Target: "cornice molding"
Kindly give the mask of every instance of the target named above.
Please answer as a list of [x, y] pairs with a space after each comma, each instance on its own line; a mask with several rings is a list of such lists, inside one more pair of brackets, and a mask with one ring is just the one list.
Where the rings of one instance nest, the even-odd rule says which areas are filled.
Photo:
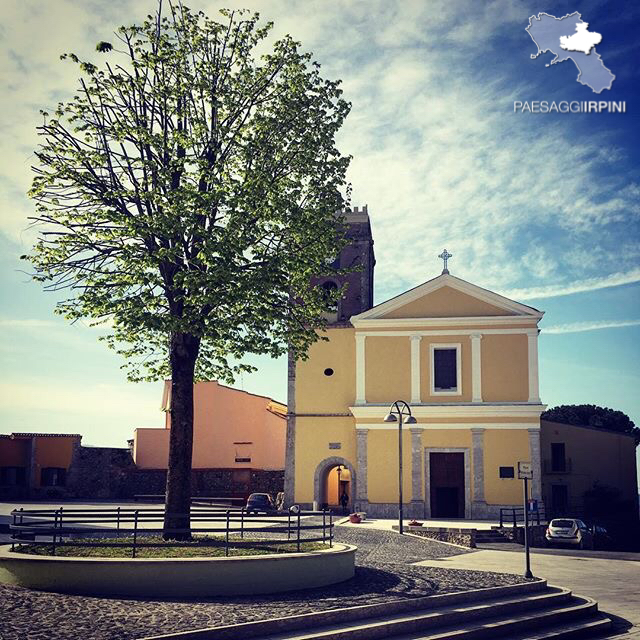
[[528, 327], [514, 328], [506, 327], [501, 329], [495, 328], [481, 329], [477, 328], [459, 329], [435, 329], [431, 330], [423, 329], [391, 329], [387, 331], [364, 328], [356, 328], [355, 334], [356, 338], [360, 338], [368, 336], [384, 337], [419, 336], [456, 336], [481, 334], [484, 335], [497, 335], [524, 334], [537, 337], [540, 329], [532, 327]]
[[[546, 411], [547, 405], [522, 403], [498, 403], [494, 404], [488, 403], [479, 404], [459, 403], [443, 403], [439, 404], [411, 404], [412, 415], [417, 418], [485, 418], [491, 417], [528, 418], [539, 418], [542, 412]], [[388, 411], [389, 403], [377, 404], [361, 405], [349, 407], [351, 414], [357, 419], [378, 419], [382, 420]]]
[[[482, 433], [488, 429], [514, 429], [532, 431], [538, 432], [541, 426], [531, 423], [514, 422], [508, 423], [480, 423], [475, 422], [471, 423], [418, 423], [410, 426], [410, 432], [418, 431], [420, 432], [431, 429], [446, 430], [475, 430]], [[363, 424], [355, 424], [356, 434], [372, 430], [393, 430], [397, 431], [397, 426], [385, 423], [381, 423]]]
[[534, 321], [536, 325], [531, 325], [532, 329], [537, 328], [537, 323], [544, 315], [540, 312], [526, 316], [493, 316], [459, 317], [401, 318], [392, 319], [386, 318], [362, 318], [358, 316], [353, 316], [350, 321], [356, 329], [367, 328], [406, 327], [430, 327], [439, 326], [443, 327], [454, 326], [468, 326], [480, 329], [486, 326], [499, 326], [519, 324]]

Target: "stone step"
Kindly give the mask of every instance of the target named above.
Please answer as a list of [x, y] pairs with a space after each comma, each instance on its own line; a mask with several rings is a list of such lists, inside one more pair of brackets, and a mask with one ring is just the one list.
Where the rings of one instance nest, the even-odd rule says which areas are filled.
[[598, 613], [597, 617], [584, 619], [564, 624], [554, 625], [539, 631], [528, 631], [523, 634], [512, 635], [509, 640], [575, 640], [583, 638], [603, 637], [612, 630], [612, 621], [608, 618]]
[[503, 535], [498, 534], [498, 535], [494, 534], [482, 535], [476, 534], [476, 543], [491, 542], [512, 542], [510, 539]]
[[260, 640], [374, 640], [382, 638], [394, 638], [398, 640], [478, 640], [489, 638], [507, 638], [511, 640], [570, 640], [604, 635], [610, 630], [611, 621], [597, 612], [597, 602], [589, 598], [574, 595], [566, 588], [547, 586], [543, 579], [535, 582], [450, 594], [395, 601], [379, 605], [367, 605], [221, 627], [174, 633], [153, 637], [157, 639], [196, 640], [222, 640], [253, 638]]
[[[439, 607], [435, 610], [421, 611], [405, 614], [386, 615], [350, 623], [339, 623], [309, 631], [299, 631], [262, 636], [258, 638], [273, 640], [371, 640], [400, 636], [410, 638], [438, 638], [457, 637], [466, 638], [467, 628], [483, 628], [485, 623], [476, 624], [478, 620], [500, 618], [500, 624], [506, 619], [507, 628], [517, 631], [520, 626], [550, 615], [559, 619], [571, 616], [575, 611], [586, 609], [583, 601], [575, 605], [570, 604], [572, 597], [568, 589], [553, 587], [541, 593], [527, 594], [514, 597], [505, 597], [464, 604]], [[590, 601], [587, 606], [595, 607], [595, 602]], [[476, 637], [491, 637], [479, 635]]]
[[592, 637], [606, 633], [611, 628], [611, 621], [597, 613], [597, 604], [592, 599], [575, 596], [567, 605], [540, 611], [530, 611], [507, 617], [494, 616], [469, 623], [460, 623], [425, 633], [421, 632], [393, 636], [394, 640], [480, 640], [496, 638], [514, 640], [578, 639]]
[[501, 540], [510, 541], [510, 539], [500, 531], [491, 529], [493, 530], [476, 530], [476, 541], [487, 540], [489, 539], [494, 540]]
[[521, 598], [533, 594], [541, 594], [547, 592], [547, 582], [543, 579], [523, 583], [407, 599], [400, 599], [384, 603], [342, 608], [252, 622], [150, 636], [140, 640], [235, 640], [249, 638], [269, 637], [269, 634], [327, 628], [331, 625], [362, 621], [397, 614], [417, 612], [434, 611], [444, 607], [462, 606], [503, 598]]

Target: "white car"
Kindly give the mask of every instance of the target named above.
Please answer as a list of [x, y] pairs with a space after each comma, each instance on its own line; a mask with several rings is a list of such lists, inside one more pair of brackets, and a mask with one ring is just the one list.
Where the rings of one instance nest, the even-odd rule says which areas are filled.
[[566, 518], [560, 518], [551, 520], [545, 533], [545, 537], [548, 544], [565, 544], [577, 546], [581, 549], [585, 549], [593, 548], [593, 535], [584, 522], [578, 519]]

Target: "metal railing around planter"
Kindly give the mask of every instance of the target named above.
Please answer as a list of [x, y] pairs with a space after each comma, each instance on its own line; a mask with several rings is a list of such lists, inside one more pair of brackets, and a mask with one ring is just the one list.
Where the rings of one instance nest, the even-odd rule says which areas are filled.
[[[269, 548], [280, 545], [295, 545], [298, 552], [302, 543], [321, 542], [333, 547], [333, 514], [329, 511], [301, 511], [296, 505], [287, 510], [264, 516], [247, 512], [245, 508], [225, 510], [195, 509], [189, 515], [191, 525], [189, 529], [184, 528], [164, 529], [162, 525], [165, 515], [164, 508], [140, 509], [127, 508], [105, 509], [80, 509], [66, 508], [39, 510], [16, 509], [11, 512], [12, 521], [9, 527], [12, 535], [12, 551], [16, 544], [47, 544], [48, 540], [37, 540], [49, 537], [53, 556], [58, 548], [65, 546], [131, 548], [134, 559], [139, 549], [149, 547], [194, 547], [193, 543], [171, 540], [159, 542], [145, 542], [138, 539], [142, 534], [163, 534], [178, 535], [187, 533], [208, 534], [224, 534], [224, 538], [196, 538], [199, 546], [224, 547], [226, 557], [231, 547]], [[257, 541], [243, 539], [246, 533], [269, 533], [278, 536]], [[322, 516], [322, 523], [307, 523], [302, 519], [311, 516]], [[76, 536], [95, 537], [97, 542], [73, 540]], [[123, 536], [132, 536], [133, 542], [116, 541]], [[169, 514], [171, 518], [185, 518], [186, 514]], [[245, 526], [250, 523], [258, 526]]]

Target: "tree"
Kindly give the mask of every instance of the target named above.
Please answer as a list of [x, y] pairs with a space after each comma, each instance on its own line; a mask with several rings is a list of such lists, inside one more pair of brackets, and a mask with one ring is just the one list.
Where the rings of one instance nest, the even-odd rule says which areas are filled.
[[640, 431], [626, 414], [620, 411], [594, 405], [560, 405], [541, 413], [541, 419], [567, 424], [588, 426], [630, 434], [635, 437], [636, 445], [640, 442]]
[[[125, 356], [129, 380], [155, 380], [170, 374], [172, 382], [171, 427], [164, 537], [182, 537], [171, 529], [189, 528], [194, 380], [215, 377], [232, 383], [235, 373], [253, 369], [240, 361], [246, 353], [280, 356], [289, 349], [301, 359], [324, 323], [322, 314], [328, 307], [326, 293], [310, 286], [311, 276], [326, 273], [330, 261], [345, 243], [342, 212], [349, 194], [344, 177], [350, 160], [338, 152], [334, 139], [350, 108], [337, 82], [320, 78], [320, 65], [288, 35], [267, 47], [271, 23], [260, 26], [258, 14], [222, 11], [221, 23], [171, 3], [164, 16], [161, 0], [156, 15], [149, 15], [141, 26], [120, 27], [114, 43], [100, 42], [96, 49], [108, 57], [101, 67], [72, 54], [60, 56], [79, 65], [81, 76], [77, 94], [50, 114], [44, 112], [31, 195], [38, 210], [32, 221], [43, 227], [29, 259], [36, 278], [49, 290], [69, 289], [69, 298], [59, 301], [56, 311], [73, 321], [85, 317], [111, 326], [107, 344]], [[267, 51], [258, 59], [256, 48]]]

